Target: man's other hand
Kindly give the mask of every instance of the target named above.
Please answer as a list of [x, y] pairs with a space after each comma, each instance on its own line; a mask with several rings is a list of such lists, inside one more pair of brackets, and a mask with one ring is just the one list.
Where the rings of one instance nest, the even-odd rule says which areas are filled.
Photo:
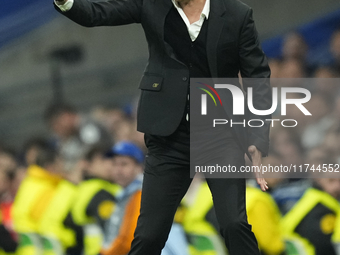
[[[262, 162], [262, 153], [253, 145], [252, 145], [248, 147], [248, 151], [250, 154], [252, 158], [252, 162], [253, 166], [257, 166], [259, 170]], [[257, 182], [260, 187], [262, 191], [266, 191], [268, 188], [267, 183], [260, 172], [256, 172], [256, 174], [255, 174]]]

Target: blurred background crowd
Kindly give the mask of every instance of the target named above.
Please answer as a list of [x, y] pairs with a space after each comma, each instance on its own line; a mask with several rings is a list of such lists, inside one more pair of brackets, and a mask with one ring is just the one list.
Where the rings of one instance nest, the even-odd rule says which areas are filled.
[[[40, 22], [50, 24], [38, 29], [26, 28], [25, 35], [31, 48], [26, 50], [15, 31], [0, 39], [0, 62], [3, 66], [0, 83], [0, 107], [3, 111], [0, 116], [0, 255], [16, 254], [21, 255], [98, 255], [123, 255], [128, 253], [139, 211], [144, 156], [147, 152], [145, 147], [143, 134], [136, 131], [137, 93], [135, 89], [146, 57], [145, 45], [140, 31], [133, 27], [128, 34], [121, 28], [114, 31], [127, 41], [124, 57], [118, 53], [108, 60], [100, 59], [113, 47], [119, 48], [116, 41], [106, 36], [108, 30], [88, 31], [70, 24], [65, 20], [50, 21], [42, 12], [51, 10], [36, 0], [41, 7], [40, 11], [34, 6], [30, 6], [29, 13], [39, 14]], [[263, 49], [267, 53], [272, 73], [272, 86], [279, 86], [282, 78], [292, 86], [303, 86], [312, 92], [312, 98], [305, 106], [313, 115], [306, 117], [296, 106], [288, 106], [286, 119], [297, 119], [298, 125], [294, 128], [285, 128], [276, 124], [271, 130], [270, 154], [262, 161], [273, 166], [292, 165], [336, 166], [340, 160], [340, 13], [332, 4], [332, 8], [300, 25], [293, 24], [281, 34], [263, 33]], [[267, 179], [270, 190], [265, 193], [260, 191], [252, 178], [247, 183], [247, 205], [248, 219], [257, 238], [262, 255], [340, 255], [340, 179], [325, 175], [321, 178], [280, 178], [279, 173], [276, 178]], [[176, 213], [173, 226], [162, 254], [183, 255], [223, 255], [228, 253], [222, 243], [210, 193], [204, 178], [197, 175]], [[76, 43], [63, 48], [52, 47], [66, 39], [72, 43], [77, 41], [73, 34], [84, 39], [85, 50]], [[17, 26], [0, 9], [0, 24], [5, 24], [3, 31]], [[92, 44], [98, 46], [99, 40], [100, 49], [96, 54], [88, 53], [89, 62], [82, 60], [87, 47]], [[49, 41], [49, 29], [60, 32], [60, 37], [47, 46], [40, 41]], [[22, 65], [26, 71], [11, 72], [13, 65]], [[17, 13], [8, 5], [8, 12], [16, 19], [23, 10]], [[133, 45], [133, 34], [140, 35], [142, 39]], [[259, 32], [264, 21], [266, 17], [259, 17]], [[50, 92], [46, 93], [46, 82], [50, 78]], [[280, 112], [275, 112], [273, 118], [282, 119]], [[248, 1], [255, 8], [267, 8]], [[33, 58], [38, 63], [33, 67], [29, 65]], [[37, 80], [28, 79], [32, 74]], [[44, 54], [49, 56], [47, 61]]]

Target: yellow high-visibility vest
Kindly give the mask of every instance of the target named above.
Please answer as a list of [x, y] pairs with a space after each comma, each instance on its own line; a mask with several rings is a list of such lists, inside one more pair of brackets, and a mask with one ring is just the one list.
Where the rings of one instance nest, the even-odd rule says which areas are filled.
[[77, 193], [76, 198], [74, 204], [72, 208], [72, 215], [74, 220], [76, 224], [80, 225], [84, 225], [94, 223], [94, 219], [90, 217], [86, 214], [86, 210], [89, 204], [93, 198], [100, 190], [104, 190], [108, 192], [114, 196], [121, 190], [121, 187], [117, 185], [101, 179], [94, 178], [94, 179], [85, 180], [79, 184]]
[[285, 238], [290, 239], [300, 239], [300, 246], [304, 246], [305, 254], [310, 255], [315, 255], [315, 250], [313, 245], [305, 238], [299, 235], [295, 230], [299, 225], [302, 220], [311, 212], [316, 205], [321, 204], [327, 208], [335, 214], [329, 215], [324, 215], [327, 217], [320, 219], [320, 227], [322, 230], [330, 233], [333, 232], [335, 223], [335, 218], [339, 217], [340, 207], [339, 202], [334, 198], [325, 192], [319, 190], [314, 188], [309, 188], [302, 197], [294, 206], [283, 218], [281, 224], [282, 228]]
[[226, 249], [222, 240], [220, 236], [212, 225], [206, 219], [206, 214], [209, 212], [213, 205], [212, 197], [208, 186], [206, 182], [203, 182], [199, 188], [194, 203], [188, 207], [183, 218], [182, 224], [187, 235], [189, 240], [189, 253], [192, 255], [221, 255], [226, 254]]
[[340, 214], [339, 212], [335, 226], [334, 233], [332, 237], [332, 241], [335, 243], [339, 243], [340, 245]]
[[19, 233], [19, 245], [17, 253], [19, 255], [42, 255], [43, 252], [41, 239], [38, 234], [39, 224], [40, 221], [52, 199], [55, 194], [56, 189], [62, 178], [58, 175], [51, 173], [44, 169], [35, 165], [33, 165], [28, 168], [26, 176], [21, 184], [14, 200], [12, 211], [13, 222], [15, 231]]
[[271, 196], [267, 193], [262, 192], [260, 189], [253, 187], [246, 187], [246, 208], [248, 217], [248, 221], [251, 226], [252, 224], [252, 229], [257, 239], [260, 250], [267, 254], [281, 254], [285, 249], [285, 244], [282, 232], [279, 226], [281, 218], [280, 212], [275, 202]]
[[[264, 193], [258, 189], [253, 187], [246, 187], [246, 208], [248, 215], [248, 222], [252, 225], [254, 234], [256, 235], [259, 244], [259, 248], [269, 254], [281, 254], [285, 249], [285, 243], [279, 225], [281, 216], [276, 204], [269, 194]], [[221, 240], [219, 234], [211, 224], [206, 219], [206, 215], [213, 206], [212, 195], [206, 182], [203, 182], [197, 194], [197, 197], [193, 205], [189, 207], [184, 218], [184, 228], [187, 234], [194, 237], [193, 239], [196, 243], [191, 246], [191, 254], [196, 255], [224, 254], [224, 244]]]
[[39, 228], [39, 234], [43, 237], [44, 241], [44, 254], [49, 254], [54, 255], [63, 254], [66, 249], [75, 245], [76, 243], [76, 237], [75, 232], [71, 229], [65, 227], [64, 222], [67, 216], [71, 211], [72, 206], [75, 200], [77, 192], [77, 186], [66, 180], [62, 180], [59, 184], [53, 197], [48, 207], [45, 212], [40, 221]]
[[94, 179], [85, 180], [79, 184], [77, 193], [74, 204], [71, 211], [73, 219], [77, 225], [83, 226], [84, 232], [84, 251], [85, 255], [97, 255], [100, 251], [102, 247], [103, 241], [103, 234], [99, 226], [96, 224], [95, 219], [87, 215], [86, 211], [90, 203], [97, 193], [102, 190], [106, 191], [114, 196], [121, 190], [121, 187], [117, 185], [101, 179], [94, 178]]

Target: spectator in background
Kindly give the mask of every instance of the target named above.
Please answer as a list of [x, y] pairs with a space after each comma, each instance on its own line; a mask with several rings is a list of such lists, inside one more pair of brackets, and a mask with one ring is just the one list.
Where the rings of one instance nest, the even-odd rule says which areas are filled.
[[339, 85], [336, 78], [340, 77], [338, 73], [332, 67], [328, 66], [320, 66], [314, 73], [315, 81], [314, 88], [311, 89], [312, 95], [318, 94], [322, 96], [327, 99], [328, 103], [333, 105], [336, 99], [339, 94]]
[[130, 119], [126, 118], [124, 118], [116, 127], [114, 133], [114, 138], [116, 142], [118, 142], [131, 139], [132, 135], [135, 131], [132, 129], [134, 128], [133, 123]]
[[308, 150], [321, 144], [323, 141], [327, 132], [331, 127], [334, 123], [334, 119], [331, 116], [331, 107], [330, 103], [328, 99], [319, 94], [312, 95], [312, 99], [304, 105], [309, 110], [312, 115], [308, 117], [308, 124], [305, 128], [302, 133], [301, 142], [303, 147]]
[[[196, 197], [192, 205], [189, 206], [185, 214], [183, 224], [191, 246], [191, 255], [218, 255], [227, 254], [223, 248], [220, 237], [220, 233], [211, 195], [206, 181], [202, 181], [198, 189]], [[285, 254], [285, 243], [279, 226], [281, 218], [280, 212], [275, 202], [269, 194], [264, 193], [258, 188], [247, 185], [246, 192], [246, 208], [249, 222], [256, 237], [262, 255], [280, 255]]]
[[255, 235], [258, 241], [259, 247], [262, 255], [281, 255], [285, 254], [285, 244], [283, 236], [280, 227], [281, 214], [277, 205], [272, 197], [268, 194], [264, 193], [259, 189], [254, 187], [248, 186], [246, 191], [247, 207], [247, 211], [249, 223], [251, 224]]
[[332, 119], [333, 117], [334, 123], [330, 129], [330, 130], [335, 132], [340, 133], [340, 98], [339, 94], [338, 94], [333, 107], [332, 106], [332, 111], [331, 115]]
[[[113, 213], [106, 227], [106, 232], [104, 248], [101, 254], [106, 255], [124, 255], [128, 253], [130, 249], [140, 210], [143, 165], [144, 159], [144, 154], [142, 150], [132, 142], [127, 141], [118, 142], [110, 151], [108, 155], [113, 157], [112, 179], [124, 189], [117, 195], [117, 204]], [[179, 225], [173, 225], [167, 242], [162, 252], [163, 255], [187, 255], [187, 250], [185, 236]]]
[[28, 167], [27, 175], [20, 186], [14, 201], [12, 213], [13, 215], [14, 227], [19, 235], [19, 247], [17, 253], [19, 255], [32, 255], [41, 254], [42, 250], [41, 251], [42, 244], [39, 239], [38, 232], [39, 222], [54, 195], [59, 183], [62, 179], [61, 174], [63, 171], [63, 162], [57, 151], [50, 147], [46, 147], [40, 149], [37, 155], [36, 164]]
[[[212, 197], [207, 183], [204, 179], [204, 176], [199, 175], [195, 175], [195, 191], [188, 200], [187, 193], [184, 199], [184, 202], [186, 206], [186, 210], [183, 219], [183, 224], [186, 235], [188, 239], [191, 255], [223, 255], [227, 254], [227, 250], [223, 243], [220, 233], [216, 215], [214, 210]], [[194, 189], [191, 186], [190, 193]]]
[[17, 242], [15, 241], [13, 237], [13, 233], [11, 233], [11, 229], [8, 229], [8, 228], [3, 220], [4, 216], [4, 211], [2, 207], [3, 198], [8, 191], [10, 187], [10, 177], [7, 172], [0, 170], [0, 254], [11, 253], [15, 252], [17, 247]]
[[281, 150], [281, 159], [283, 163], [283, 165], [295, 165], [297, 166], [303, 164], [304, 162], [302, 151], [299, 145], [298, 141], [292, 141], [288, 143], [285, 143], [285, 145]]
[[84, 233], [84, 253], [87, 255], [97, 255], [102, 247], [103, 239], [103, 234], [105, 230], [105, 224], [110, 217], [115, 207], [116, 195], [120, 188], [117, 184], [112, 184], [110, 174], [113, 168], [112, 159], [105, 154], [111, 148], [104, 145], [95, 145], [85, 154], [84, 171], [84, 180], [80, 182], [73, 206], [71, 210], [73, 220], [77, 225], [82, 226]]
[[[302, 197], [284, 217], [282, 221], [283, 232], [288, 236], [297, 235], [311, 243], [315, 249], [315, 255], [336, 255], [334, 248], [331, 241], [331, 238], [334, 232], [336, 218], [339, 217], [340, 207], [338, 200], [340, 197], [340, 179], [326, 178], [318, 178], [314, 180], [314, 187], [307, 190]], [[323, 161], [328, 164], [332, 162], [329, 161]]]
[[109, 134], [106, 129], [96, 122], [89, 118], [81, 115], [71, 106], [67, 104], [53, 104], [48, 107], [45, 113], [45, 119], [54, 136], [54, 141], [62, 156], [64, 158], [66, 171], [71, 171], [76, 167], [76, 163], [82, 158], [87, 150], [93, 145], [97, 143], [102, 143], [108, 146], [112, 145], [112, 138]]
[[2, 146], [4, 147], [0, 147], [0, 171], [11, 171], [15, 169], [18, 165], [16, 159], [16, 154], [14, 150], [8, 147]]
[[307, 151], [306, 156], [305, 154], [306, 161], [308, 164], [313, 165], [318, 165], [330, 160], [331, 158], [328, 153], [324, 146], [317, 146]]
[[[296, 31], [289, 33], [285, 36], [282, 48], [283, 71], [282, 76], [284, 78], [304, 78], [308, 77], [312, 75], [314, 68], [307, 61], [307, 57], [309, 48], [302, 34]], [[299, 70], [293, 70], [294, 66], [299, 68]]]
[[109, 156], [113, 157], [113, 168], [111, 172], [112, 179], [124, 189], [117, 196], [117, 204], [115, 210], [110, 219], [106, 227], [104, 250], [100, 254], [109, 255], [120, 255], [127, 254], [130, 250], [134, 232], [139, 214], [141, 197], [142, 177], [142, 165], [144, 161], [144, 154], [134, 143], [123, 141], [125, 142], [119, 142], [112, 148], [108, 154]]
[[[269, 59], [269, 66], [271, 70], [271, 79], [276, 78], [280, 78], [281, 66], [282, 63], [281, 60], [277, 59]], [[274, 84], [271, 85], [274, 86], [275, 86], [275, 82]]]
[[322, 144], [324, 152], [331, 158], [335, 161], [340, 164], [340, 154], [339, 156], [340, 148], [340, 136], [339, 132], [333, 131], [329, 131], [325, 136], [324, 140]]
[[123, 141], [126, 140], [130, 140], [138, 144], [144, 151], [146, 150], [144, 142], [144, 134], [137, 131], [136, 126], [136, 118], [134, 110], [131, 115], [127, 115], [124, 111], [118, 108], [111, 108], [97, 107], [91, 113], [92, 117], [104, 125], [109, 132], [113, 138], [115, 142]]
[[41, 137], [34, 137], [29, 139], [25, 142], [25, 143], [23, 147], [23, 161], [24, 165], [28, 166], [36, 164], [36, 159], [38, 154], [40, 150], [49, 146], [48, 142], [45, 138]]
[[[322, 190], [330, 195], [337, 200], [340, 200], [340, 179], [334, 178], [319, 178], [315, 179], [315, 187], [320, 190]], [[334, 162], [332, 161], [327, 161], [330, 162]]]
[[284, 61], [291, 60], [296, 60], [305, 63], [306, 58], [308, 51], [308, 46], [303, 37], [300, 33], [296, 32], [292, 32], [288, 34], [285, 36], [284, 41], [282, 49], [282, 58]]
[[333, 65], [335, 69], [336, 69], [339, 74], [340, 72], [340, 28], [333, 33], [330, 43], [330, 49], [333, 59]]
[[282, 78], [306, 78], [306, 72], [304, 64], [301, 60], [295, 59], [288, 59], [283, 61], [281, 65], [281, 70], [279, 73], [279, 77]]
[[[12, 237], [16, 239], [17, 237], [13, 227], [13, 222], [12, 213], [13, 202], [14, 198], [19, 186], [22, 177], [18, 178], [19, 170], [13, 170], [11, 171], [0, 171], [1, 178], [0, 185], [0, 206], [1, 224], [11, 233]], [[1, 234], [0, 237], [1, 240]]]
[[125, 121], [128, 118], [124, 112], [124, 111], [119, 108], [96, 107], [93, 111], [92, 109], [91, 115], [94, 119], [100, 123], [108, 130], [111, 135], [111, 136], [115, 138], [114, 141], [117, 141], [115, 137], [118, 129], [120, 128], [121, 123]]
[[[339, 73], [331, 66], [320, 66], [315, 70], [314, 75], [315, 78], [339, 78]], [[330, 95], [330, 91], [335, 91], [332, 89], [338, 89], [333, 84], [333, 88], [332, 86], [324, 85], [320, 84], [320, 88], [317, 90], [320, 91], [322, 93], [326, 92], [329, 96]]]
[[332, 238], [332, 239], [334, 246], [337, 255], [340, 255], [340, 216], [338, 216], [337, 221], [335, 226], [335, 230], [333, 235]]
[[271, 194], [277, 205], [278, 206], [281, 213], [283, 215], [287, 214], [296, 203], [302, 196], [307, 189], [311, 186], [311, 182], [307, 179], [308, 180], [290, 181], [284, 182], [280, 185], [276, 186], [276, 188], [273, 188]]
[[24, 170], [17, 165], [16, 156], [15, 151], [5, 146], [0, 148], [0, 254], [2, 254], [1, 252], [9, 252], [15, 250], [17, 246], [16, 242], [17, 240], [17, 236], [14, 230], [13, 225], [12, 211], [13, 201], [19, 186], [24, 176]]
[[83, 240], [83, 232], [81, 227], [74, 224], [73, 220], [70, 214], [71, 209], [74, 204], [78, 189], [76, 185], [64, 178], [63, 178], [56, 187], [54, 194], [51, 198], [40, 219], [38, 225], [38, 233], [43, 243], [43, 254], [58, 255], [78, 255], [82, 254], [84, 245]]
[[[273, 127], [271, 135], [271, 155], [263, 160], [263, 164], [266, 165], [270, 164], [273, 165], [281, 165], [285, 166], [294, 165], [299, 166], [309, 162], [304, 157], [304, 151], [301, 146], [300, 141], [300, 137], [298, 133], [292, 132], [295, 130], [279, 127]], [[268, 180], [270, 191], [280, 210], [282, 215], [286, 214], [294, 205], [311, 185], [310, 179], [299, 179], [285, 180], [281, 177], [290, 178], [290, 177], [297, 178], [296, 174], [289, 176], [280, 176], [277, 173], [277, 178], [271, 179]]]
[[302, 148], [299, 140], [299, 136], [295, 133], [294, 133], [292, 129], [289, 129], [282, 127], [277, 126], [277, 127], [272, 128], [271, 138], [271, 146], [272, 152], [277, 154], [280, 158], [280, 160], [283, 165], [287, 165], [294, 164], [298, 165], [303, 163], [303, 159]]

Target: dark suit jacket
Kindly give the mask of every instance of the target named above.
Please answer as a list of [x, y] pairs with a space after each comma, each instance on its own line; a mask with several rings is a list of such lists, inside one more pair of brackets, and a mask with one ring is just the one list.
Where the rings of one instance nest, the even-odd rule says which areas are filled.
[[[155, 135], [167, 136], [174, 132], [182, 119], [187, 98], [187, 91], [190, 81], [188, 68], [177, 59], [172, 49], [164, 40], [164, 26], [165, 18], [172, 5], [172, 0], [114, 0], [98, 2], [91, 2], [87, 0], [74, 0], [74, 4], [70, 11], [62, 13], [77, 23], [86, 27], [99, 26], [113, 26], [134, 23], [141, 23], [144, 29], [149, 49], [149, 59], [139, 86], [141, 93], [138, 108], [138, 131]], [[237, 0], [211, 0], [208, 28], [207, 43], [207, 56], [212, 77], [224, 77], [237, 78], [240, 70], [242, 77], [263, 78], [269, 78], [270, 72], [266, 58], [260, 46], [250, 7]], [[248, 145], [255, 145], [265, 156], [268, 152], [269, 136], [269, 123], [262, 128], [257, 128], [253, 130], [246, 128], [235, 128], [234, 130], [242, 147], [247, 150]], [[259, 109], [269, 109], [271, 105], [271, 91], [269, 82], [259, 82], [256, 86], [252, 85], [254, 92], [254, 108]], [[226, 110], [230, 118], [233, 118], [231, 109], [227, 106]], [[160, 83], [158, 87], [153, 87], [153, 83]]]

